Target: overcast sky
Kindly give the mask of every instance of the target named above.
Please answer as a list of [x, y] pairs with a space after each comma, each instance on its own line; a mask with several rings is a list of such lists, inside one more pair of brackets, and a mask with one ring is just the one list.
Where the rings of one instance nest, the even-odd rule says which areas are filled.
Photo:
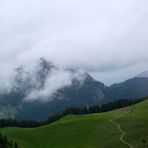
[[51, 0], [0, 0], [0, 64], [1, 70], [0, 75], [0, 79], [3, 79], [3, 76], [16, 66], [25, 64], [28, 65], [40, 57], [46, 58], [59, 66], [80, 68], [90, 72], [95, 78], [107, 84], [110, 84], [114, 82], [119, 82], [136, 75], [141, 72], [148, 69], [148, 0]]

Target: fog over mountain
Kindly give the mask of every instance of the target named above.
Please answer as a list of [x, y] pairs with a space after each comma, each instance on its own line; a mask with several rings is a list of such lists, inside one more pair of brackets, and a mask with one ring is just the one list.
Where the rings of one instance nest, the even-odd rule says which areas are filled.
[[54, 115], [61, 112], [65, 109], [71, 107], [86, 107], [96, 105], [100, 105], [105, 103], [122, 99], [130, 99], [134, 100], [138, 98], [145, 97], [148, 95], [148, 90], [147, 92], [148, 84], [148, 78], [140, 77], [136, 77], [127, 80], [120, 83], [115, 83], [109, 87], [101, 82], [96, 80], [88, 73], [83, 70], [79, 69], [65, 68], [59, 67], [51, 62], [43, 58], [41, 58], [36, 61], [28, 66], [27, 65], [23, 65], [14, 69], [14, 71], [6, 85], [1, 85], [0, 94], [0, 104], [1, 114], [6, 118], [27, 119], [41, 120], [45, 120], [49, 115]]
[[[0, 66], [1, 70], [0, 75], [0, 85], [1, 89], [10, 89], [9, 85], [15, 72], [15, 69], [23, 65], [29, 69], [33, 68], [33, 63], [42, 57], [50, 61], [62, 69], [67, 68], [82, 69], [89, 72], [99, 80], [104, 82], [107, 84], [111, 84], [114, 82], [118, 82], [133, 76], [138, 73], [147, 69], [148, 65], [148, 44], [147, 40], [148, 36], [148, 8], [147, 10], [148, 0], [104, 0], [80, 0], [71, 1], [67, 0], [57, 0], [53, 1], [49, 0], [6, 0], [0, 2]], [[56, 72], [57, 79], [67, 80], [65, 85], [69, 85], [70, 83], [68, 74], [60, 70], [61, 76]], [[48, 82], [53, 84], [54, 78]]]
[[148, 78], [148, 71], [145, 71], [141, 73], [136, 76], [137, 77], [144, 77]]
[[82, 70], [77, 70], [62, 68], [54, 65], [48, 61], [42, 58], [40, 58], [34, 63], [30, 66], [23, 65], [14, 69], [13, 76], [12, 74], [10, 78], [9, 76], [9, 82], [8, 80], [7, 85], [1, 85], [0, 90], [0, 95], [12, 93], [22, 94], [22, 97], [24, 94], [23, 100], [28, 101], [33, 101], [37, 100], [46, 101], [51, 101], [54, 97], [53, 95], [57, 93], [57, 91], [63, 89], [61, 88], [69, 87], [72, 85], [73, 81], [78, 81], [78, 82], [81, 86], [87, 75], [87, 73]]

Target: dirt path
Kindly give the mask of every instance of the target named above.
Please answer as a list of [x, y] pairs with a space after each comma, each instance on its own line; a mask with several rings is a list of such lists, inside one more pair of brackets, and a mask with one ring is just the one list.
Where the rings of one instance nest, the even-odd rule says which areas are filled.
[[135, 148], [135, 147], [126, 141], [124, 139], [125, 133], [126, 132], [121, 129], [121, 125], [111, 119], [110, 122], [117, 126], [120, 132], [122, 133], [120, 137], [120, 141], [125, 144], [129, 146], [131, 148]]

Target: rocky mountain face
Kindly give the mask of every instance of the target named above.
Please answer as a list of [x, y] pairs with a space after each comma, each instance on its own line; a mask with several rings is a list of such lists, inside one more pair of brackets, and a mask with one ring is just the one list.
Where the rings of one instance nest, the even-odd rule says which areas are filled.
[[[31, 119], [42, 120], [46, 119], [49, 115], [53, 115], [62, 111], [67, 107], [82, 106], [86, 106], [98, 104], [105, 99], [105, 85], [100, 82], [94, 80], [88, 73], [76, 70], [70, 69], [62, 69], [57, 67], [43, 59], [40, 59], [34, 67], [34, 68], [30, 70], [26, 70], [23, 66], [16, 69], [16, 76], [14, 77], [12, 91], [7, 94], [0, 94], [0, 104], [7, 107], [8, 104], [16, 108], [17, 108], [16, 115], [15, 117], [18, 119]], [[18, 108], [19, 105], [19, 110]]]
[[134, 78], [118, 84], [115, 84], [109, 87], [106, 86], [102, 83], [93, 79], [87, 72], [77, 70], [60, 68], [41, 58], [35, 65], [32, 69], [27, 69], [23, 66], [16, 69], [16, 74], [13, 80], [13, 85], [12, 90], [8, 93], [0, 93], [0, 109], [2, 105], [4, 111], [4, 106], [8, 111], [10, 107], [12, 112], [9, 112], [9, 117], [13, 117], [19, 119], [45, 120], [49, 116], [60, 112], [69, 107], [74, 107], [87, 106], [99, 104], [107, 102], [114, 100], [126, 98], [133, 99], [140, 97], [147, 96], [148, 94], [148, 78], [138, 77], [139, 78]]

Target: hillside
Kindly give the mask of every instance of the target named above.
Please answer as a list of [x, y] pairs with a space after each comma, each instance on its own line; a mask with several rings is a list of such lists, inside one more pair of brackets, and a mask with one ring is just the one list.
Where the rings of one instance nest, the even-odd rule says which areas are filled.
[[66, 148], [122, 148], [126, 148], [129, 146], [120, 142], [120, 138], [123, 133], [121, 133], [116, 125], [111, 122], [111, 120], [120, 125], [122, 130], [125, 131], [125, 135], [123, 137], [124, 140], [138, 148], [144, 148], [144, 144], [141, 142], [146, 139], [148, 144], [148, 134], [147, 136], [148, 130], [148, 100], [143, 102], [129, 107], [126, 107], [132, 111], [129, 113], [122, 112], [126, 109], [120, 109], [110, 112], [93, 114], [80, 116], [76, 116], [72, 115], [68, 116], [52, 124], [37, 128], [28, 129], [16, 128], [9, 128], [1, 129], [2, 133], [7, 136], [11, 139], [18, 142], [22, 147], [27, 148]]
[[116, 100], [125, 98], [129, 98], [136, 99], [134, 98], [144, 97], [148, 95], [148, 90], [147, 92], [148, 84], [148, 78], [140, 77], [134, 77], [136, 78], [129, 79], [123, 82], [116, 84], [114, 84], [107, 89], [106, 94], [107, 98], [110, 98], [112, 100]]
[[148, 96], [148, 90], [147, 92], [148, 84], [148, 78], [138, 77], [132, 78], [117, 84], [113, 84], [113, 85], [109, 87], [99, 81], [96, 80], [88, 73], [79, 69], [69, 69], [61, 68], [42, 58], [36, 61], [35, 61], [34, 65], [31, 70], [23, 66], [17, 68], [11, 81], [12, 83], [12, 87], [9, 92], [0, 92], [0, 118], [13, 118], [19, 120], [37, 120], [41, 121], [46, 120], [49, 116], [57, 114], [70, 107], [80, 107], [96, 105], [100, 105], [103, 103], [111, 102], [115, 100], [124, 99], [133, 99]]

